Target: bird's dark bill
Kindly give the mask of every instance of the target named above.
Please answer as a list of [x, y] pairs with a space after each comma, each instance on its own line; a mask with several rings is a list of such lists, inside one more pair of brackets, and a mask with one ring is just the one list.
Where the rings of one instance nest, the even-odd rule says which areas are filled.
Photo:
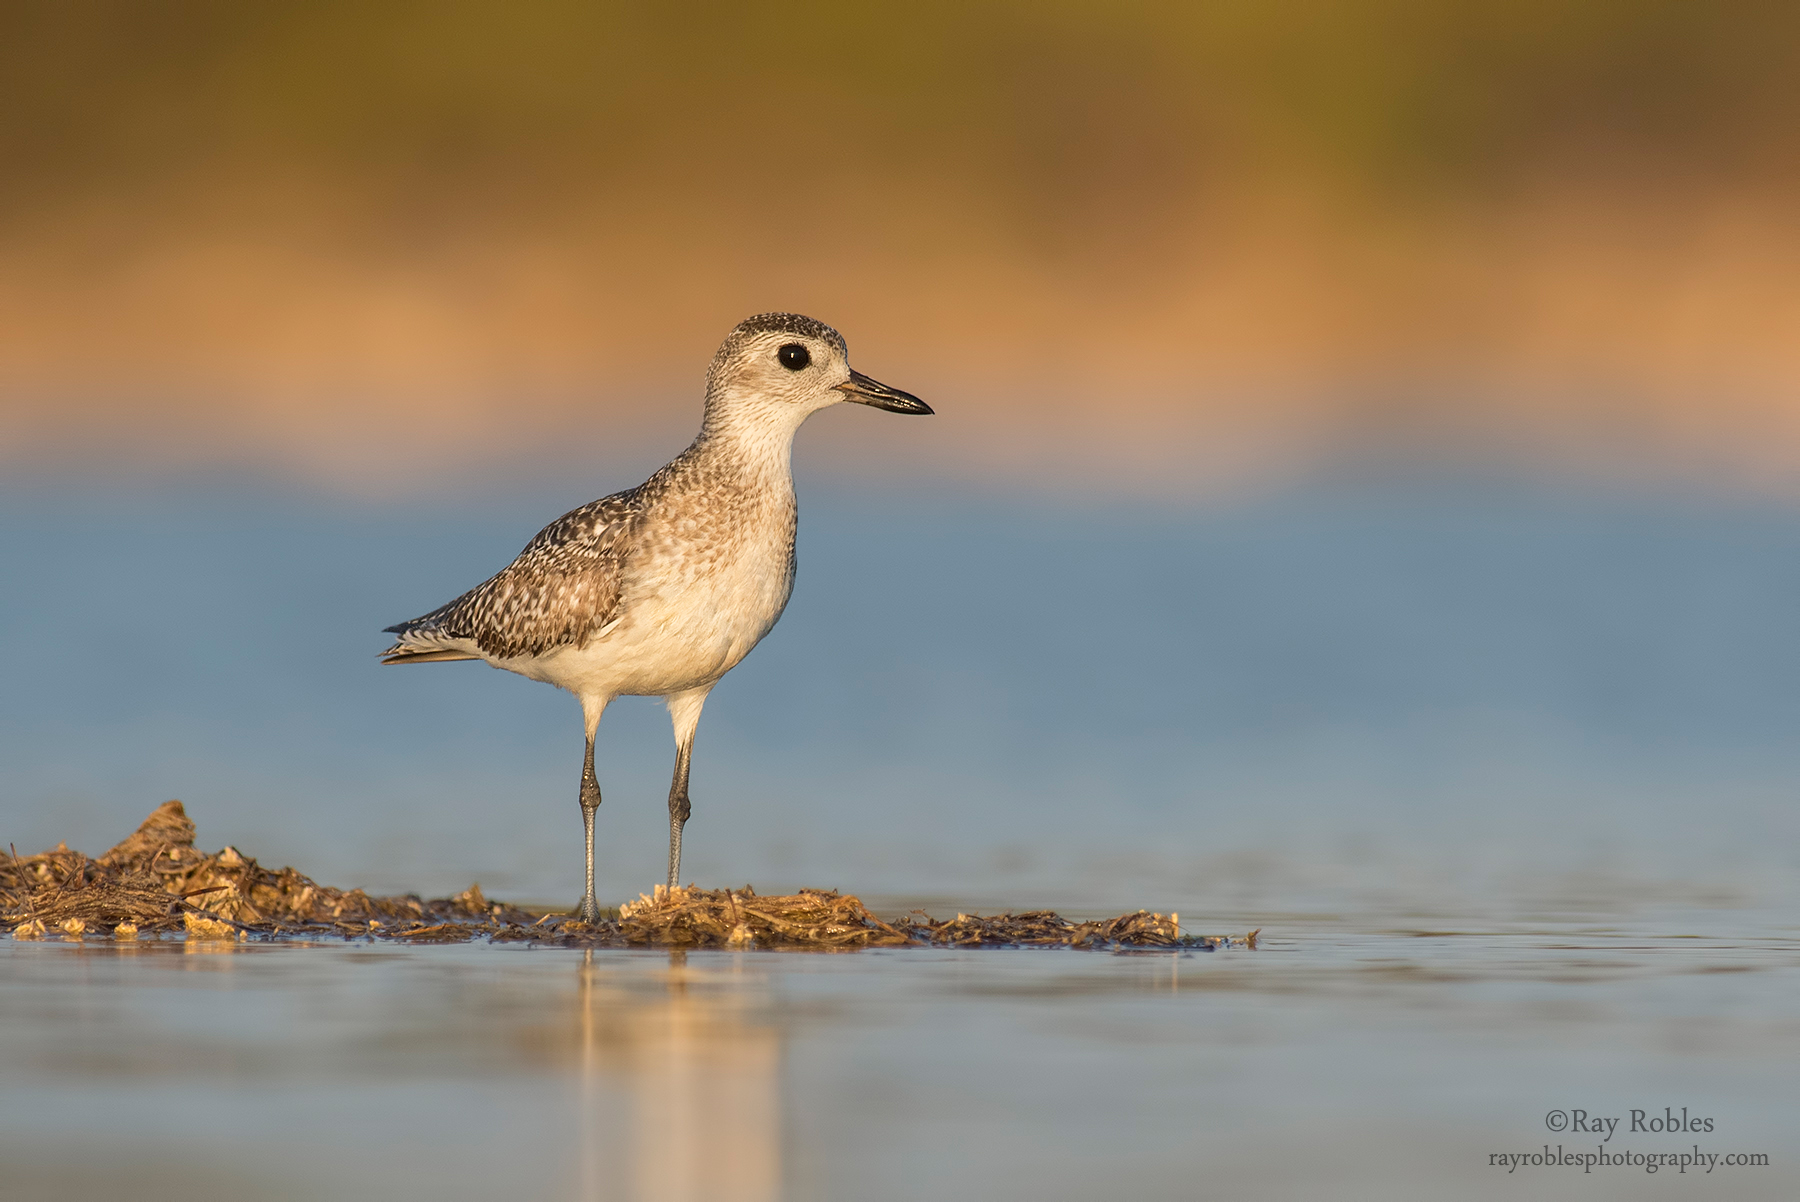
[[859, 372], [852, 370], [849, 381], [835, 387], [846, 395], [847, 399], [896, 413], [928, 415], [934, 412], [927, 404], [915, 396], [881, 383]]

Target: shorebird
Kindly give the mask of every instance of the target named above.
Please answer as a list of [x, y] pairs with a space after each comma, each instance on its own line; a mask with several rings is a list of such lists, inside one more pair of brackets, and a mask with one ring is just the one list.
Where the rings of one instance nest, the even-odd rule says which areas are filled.
[[809, 415], [847, 400], [902, 414], [932, 414], [923, 400], [850, 369], [846, 341], [830, 326], [797, 314], [767, 313], [743, 321], [726, 337], [708, 369], [702, 428], [690, 446], [642, 484], [574, 509], [541, 530], [510, 565], [482, 584], [426, 615], [385, 629], [399, 637], [381, 658], [384, 665], [476, 660], [569, 690], [582, 704], [586, 741], [579, 791], [585, 838], [586, 886], [578, 914], [583, 921], [599, 920], [594, 878], [594, 819], [602, 800], [593, 762], [596, 729], [608, 704], [622, 694], [665, 698], [673, 728], [677, 755], [669, 797], [668, 887], [678, 886], [683, 828], [690, 814], [689, 767], [695, 730], [708, 692], [774, 627], [790, 597], [795, 577], [796, 500], [791, 471], [791, 440]]

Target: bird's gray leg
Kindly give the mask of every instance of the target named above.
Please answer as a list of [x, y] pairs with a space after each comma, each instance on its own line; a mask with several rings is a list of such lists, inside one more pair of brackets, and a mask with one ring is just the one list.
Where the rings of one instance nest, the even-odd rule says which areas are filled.
[[594, 741], [591, 733], [587, 739], [580, 790], [580, 798], [584, 827], [585, 859], [585, 890], [577, 915], [580, 921], [588, 923], [599, 922], [600, 914], [595, 892], [594, 851], [594, 836], [596, 812], [602, 801], [594, 769]]
[[670, 841], [668, 871], [668, 885], [672, 889], [677, 887], [679, 879], [682, 834], [684, 826], [691, 812], [688, 786], [691, 746], [691, 741], [678, 745], [676, 762], [669, 800], [670, 824]]
[[584, 824], [585, 870], [585, 891], [577, 912], [577, 918], [584, 923], [597, 923], [601, 916], [595, 893], [594, 849], [595, 816], [602, 800], [594, 767], [594, 747], [597, 724], [607, 702], [601, 701], [596, 706], [583, 697], [586, 742], [579, 798]]
[[677, 755], [669, 798], [670, 828], [670, 843], [668, 867], [668, 888], [678, 888], [683, 829], [691, 811], [688, 789], [692, 745], [700, 714], [710, 687], [670, 696], [667, 700], [677, 745]]

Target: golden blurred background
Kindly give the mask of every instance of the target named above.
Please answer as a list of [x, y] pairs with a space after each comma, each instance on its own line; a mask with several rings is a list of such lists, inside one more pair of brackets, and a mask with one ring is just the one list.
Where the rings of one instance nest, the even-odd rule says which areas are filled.
[[843, 329], [862, 369], [932, 399], [944, 421], [825, 437], [848, 456], [972, 480], [985, 473], [1180, 490], [1253, 481], [1360, 446], [1459, 447], [1611, 471], [1692, 474], [1785, 489], [1800, 461], [1800, 6], [1761, 0], [1407, 0], [914, 4], [55, 3], [20, 0], [0, 8], [0, 461], [12, 471], [263, 468], [332, 487], [380, 493], [650, 444], [669, 452], [693, 429], [705, 360], [730, 324], [756, 310], [804, 310]]

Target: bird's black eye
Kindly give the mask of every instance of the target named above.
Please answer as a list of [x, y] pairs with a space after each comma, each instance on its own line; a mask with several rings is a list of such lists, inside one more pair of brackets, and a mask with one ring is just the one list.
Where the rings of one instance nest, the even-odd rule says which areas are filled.
[[783, 345], [778, 351], [778, 359], [784, 367], [791, 371], [799, 371], [810, 365], [811, 357], [806, 347], [800, 344], [795, 343]]

